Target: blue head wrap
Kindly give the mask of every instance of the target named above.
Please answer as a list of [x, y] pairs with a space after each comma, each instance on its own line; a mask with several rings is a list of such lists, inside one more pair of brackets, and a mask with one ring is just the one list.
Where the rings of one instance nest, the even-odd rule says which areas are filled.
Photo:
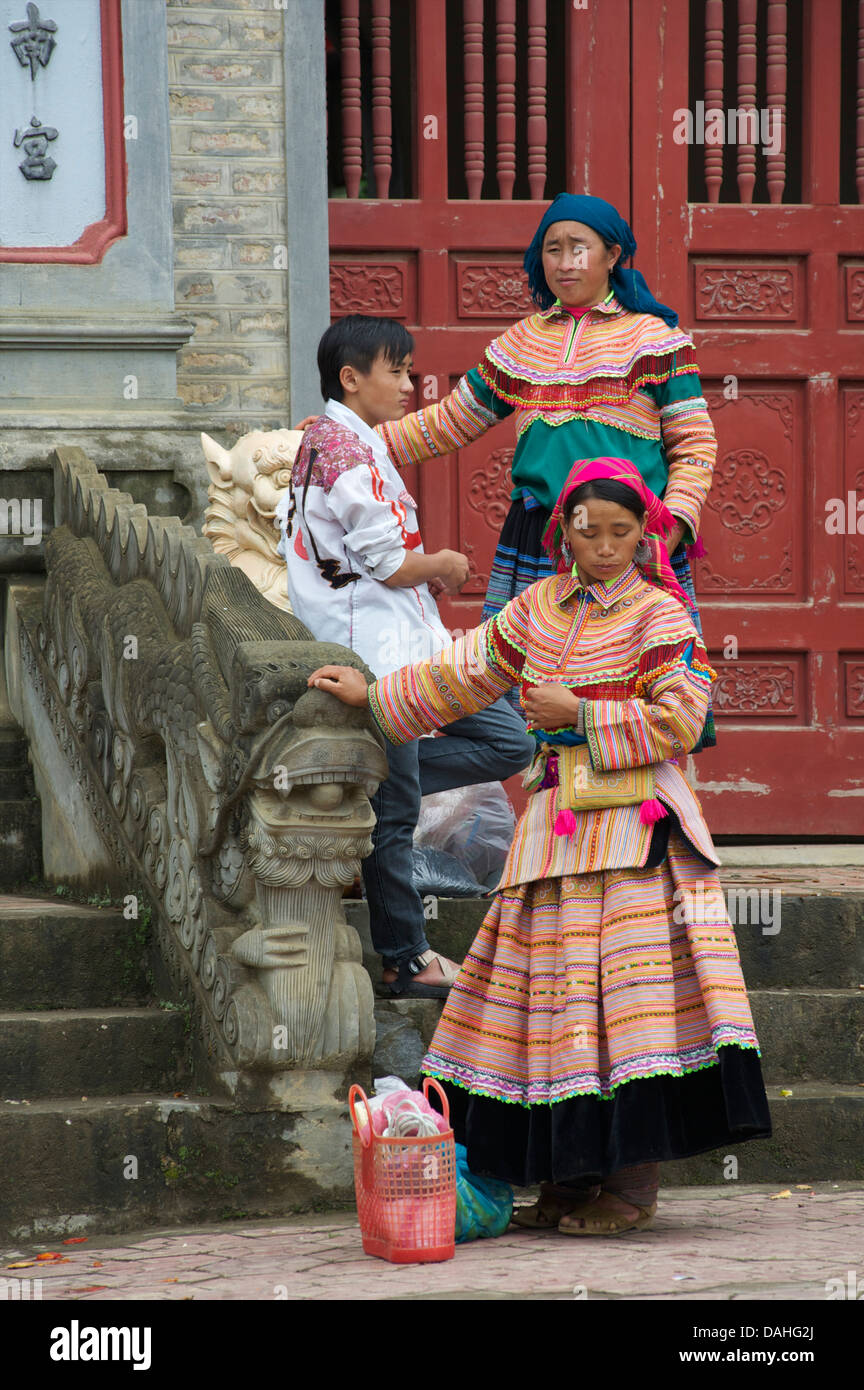
[[651, 293], [642, 274], [632, 267], [625, 269], [622, 263], [636, 252], [636, 242], [629, 226], [612, 204], [593, 196], [561, 193], [552, 202], [543, 217], [523, 260], [533, 299], [544, 310], [556, 301], [546, 281], [542, 263], [542, 246], [546, 231], [553, 223], [561, 221], [576, 221], [591, 227], [604, 241], [622, 246], [621, 254], [610, 275], [611, 285], [618, 300], [627, 310], [655, 315], [665, 321], [671, 329], [678, 325], [678, 315], [674, 310], [658, 302]]

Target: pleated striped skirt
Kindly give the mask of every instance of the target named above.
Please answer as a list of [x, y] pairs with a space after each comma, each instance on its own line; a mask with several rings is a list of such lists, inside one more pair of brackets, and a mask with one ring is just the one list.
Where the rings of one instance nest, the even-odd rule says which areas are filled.
[[655, 868], [607, 870], [519, 885], [499, 892], [452, 988], [422, 1068], [445, 1083], [472, 1169], [522, 1184], [603, 1175], [632, 1164], [679, 1157], [770, 1133], [770, 1121], [759, 1062], [759, 1051], [735, 939], [716, 872], [707, 868], [679, 833], [672, 832], [665, 860]]

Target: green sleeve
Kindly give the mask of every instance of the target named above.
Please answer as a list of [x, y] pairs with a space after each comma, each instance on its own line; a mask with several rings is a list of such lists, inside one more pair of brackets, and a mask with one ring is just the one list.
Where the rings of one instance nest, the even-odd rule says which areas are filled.
[[479, 402], [488, 410], [492, 410], [499, 419], [505, 418], [513, 412], [514, 406], [500, 398], [484, 380], [477, 368], [472, 368], [466, 374], [465, 379]]
[[673, 403], [695, 398], [702, 398], [702, 387], [698, 372], [690, 371], [679, 375], [671, 376], [666, 382], [647, 382], [642, 389], [653, 398], [659, 410]]

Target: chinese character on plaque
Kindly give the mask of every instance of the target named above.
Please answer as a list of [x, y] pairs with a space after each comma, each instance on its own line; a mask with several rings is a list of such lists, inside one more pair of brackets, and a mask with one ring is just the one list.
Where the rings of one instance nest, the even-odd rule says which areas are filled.
[[57, 166], [55, 161], [47, 154], [48, 144], [58, 138], [58, 129], [48, 126], [44, 126], [33, 116], [29, 129], [22, 131], [16, 130], [13, 144], [16, 149], [23, 146], [26, 158], [18, 165], [26, 180], [50, 180]]
[[27, 19], [8, 25], [10, 32], [17, 35], [10, 44], [22, 67], [30, 66], [31, 80], [35, 81], [37, 73], [37, 63], [43, 67], [47, 67], [56, 44], [54, 36], [58, 27], [54, 21], [41, 18], [37, 5], [31, 2], [27, 4]]

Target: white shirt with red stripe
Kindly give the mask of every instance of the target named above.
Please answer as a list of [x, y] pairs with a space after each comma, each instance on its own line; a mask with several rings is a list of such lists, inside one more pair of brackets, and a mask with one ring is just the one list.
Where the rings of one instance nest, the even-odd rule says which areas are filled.
[[383, 582], [400, 568], [409, 549], [423, 554], [415, 503], [390, 459], [384, 441], [357, 415], [341, 402], [329, 399], [323, 416], [307, 432], [292, 471], [292, 480], [275, 513], [282, 537], [277, 548], [287, 564], [287, 589], [293, 610], [319, 640], [341, 643], [357, 652], [378, 678], [406, 665], [429, 657], [451, 641], [427, 584], [390, 588]]

